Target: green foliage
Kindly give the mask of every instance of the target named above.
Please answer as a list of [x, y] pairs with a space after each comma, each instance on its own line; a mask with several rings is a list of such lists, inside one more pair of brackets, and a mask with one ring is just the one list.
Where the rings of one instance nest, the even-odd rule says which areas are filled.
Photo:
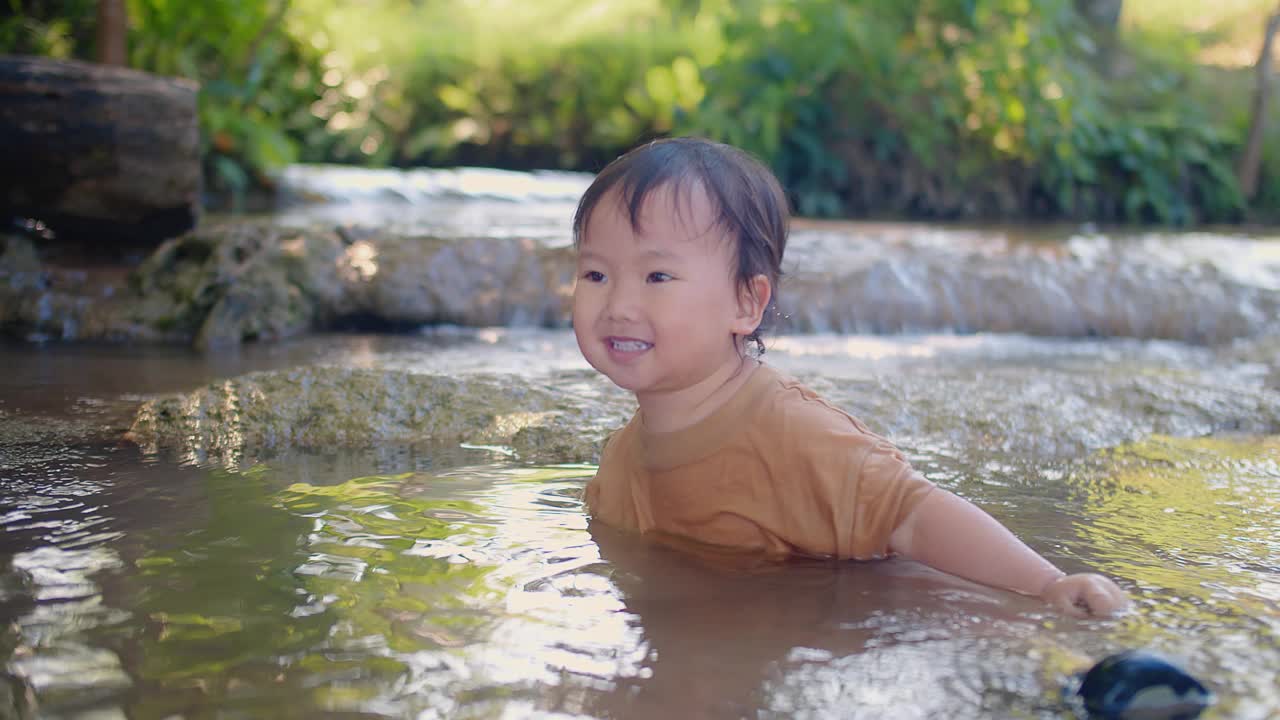
[[560, 0], [515, 4], [498, 0], [409, 4], [399, 0], [377, 0], [355, 7], [319, 0], [298, 0], [296, 18], [304, 33], [325, 49], [323, 98], [313, 109], [326, 123], [325, 131], [311, 134], [306, 144], [308, 159], [401, 164], [458, 162], [533, 167], [595, 167], [642, 138], [672, 131], [678, 106], [696, 104], [702, 96], [696, 53], [716, 38], [716, 27], [705, 19], [672, 13], [653, 0], [627, 0], [610, 4], [606, 12], [584, 12], [579, 2]]
[[129, 40], [131, 65], [156, 73], [191, 78], [200, 82], [199, 108], [207, 176], [213, 190], [230, 194], [238, 203], [252, 186], [266, 181], [261, 171], [296, 161], [298, 154], [297, 135], [313, 122], [304, 109], [315, 99], [314, 86], [318, 84], [317, 59], [287, 28], [288, 0], [227, 0], [193, 3], [170, 0], [127, 0], [132, 29]]
[[17, 54], [36, 55], [63, 59], [88, 56], [92, 52], [93, 28], [97, 0], [0, 0], [3, 15], [0, 19], [0, 54]]
[[[198, 79], [209, 185], [235, 196], [269, 180], [263, 171], [295, 160], [383, 165], [459, 164], [596, 169], [637, 142], [667, 134], [703, 134], [744, 147], [767, 160], [783, 180], [801, 214], [955, 217], [1025, 216], [1186, 224], [1280, 213], [1280, 130], [1269, 131], [1260, 195], [1247, 208], [1232, 171], [1248, 128], [1249, 73], [1212, 71], [1199, 62], [1206, 50], [1239, 45], [1248, 11], [1263, 0], [1224, 0], [1228, 20], [1196, 33], [1176, 23], [1135, 22], [1156, 12], [1151, 2], [1129, 1], [1121, 40], [1092, 37], [1069, 0], [620, 0], [584, 5], [577, 0], [446, 0], [420, 1], [248, 0], [129, 0], [133, 66]], [[4, 0], [16, 11], [0, 23], [0, 50], [83, 57], [90, 49], [94, 0]], [[1192, 18], [1190, 3], [1180, 3], [1180, 17]]]
[[[192, 79], [202, 83], [198, 101], [208, 189], [230, 196], [238, 203], [253, 186], [268, 182], [263, 172], [298, 159], [298, 138], [318, 123], [308, 111], [319, 83], [317, 54], [293, 35], [287, 25], [289, 0], [219, 0], [208, 2], [188, 2], [177, 0], [128, 0], [130, 66], [155, 73]], [[67, 59], [91, 59], [97, 0], [2, 0], [13, 12], [0, 22], [0, 53], [27, 53]]]
[[707, 67], [705, 84], [716, 89], [682, 128], [744, 146], [768, 160], [793, 192], [799, 211], [806, 214], [889, 213], [948, 217], [1027, 214], [1173, 223], [1235, 219], [1243, 207], [1229, 164], [1237, 138], [1184, 92], [1192, 66], [1188, 49], [1158, 44], [1159, 53], [1133, 55], [1137, 67], [1122, 81], [1103, 79], [1100, 66], [1110, 61], [1095, 48], [1068, 0], [917, 0], [895, 3], [788, 0], [737, 4], [725, 20], [725, 52]]

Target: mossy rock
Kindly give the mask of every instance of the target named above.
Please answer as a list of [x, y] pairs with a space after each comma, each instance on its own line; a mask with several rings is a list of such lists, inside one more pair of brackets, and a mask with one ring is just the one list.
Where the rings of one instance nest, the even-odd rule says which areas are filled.
[[592, 405], [575, 397], [562, 396], [515, 376], [479, 375], [461, 377], [339, 367], [310, 366], [281, 371], [259, 372], [212, 384], [188, 394], [150, 400], [141, 406], [127, 436], [147, 449], [180, 448], [196, 457], [232, 456], [246, 448], [356, 448], [395, 443], [465, 443], [510, 447], [524, 458], [545, 462], [576, 462], [596, 460], [601, 442], [609, 431], [623, 422], [631, 409], [623, 402]]

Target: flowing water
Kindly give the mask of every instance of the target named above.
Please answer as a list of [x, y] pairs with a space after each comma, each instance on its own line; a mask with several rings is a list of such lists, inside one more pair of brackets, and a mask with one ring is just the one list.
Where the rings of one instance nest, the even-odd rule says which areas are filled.
[[[505, 373], [609, 404], [618, 396], [579, 359], [569, 330], [532, 328], [434, 329], [408, 335], [325, 335], [205, 357], [185, 350], [84, 345], [0, 345], [0, 651], [7, 659], [0, 691], [0, 717], [111, 718], [378, 718], [669, 717], [1070, 718], [1060, 693], [1072, 674], [1113, 651], [1142, 646], [1174, 658], [1213, 689], [1220, 699], [1204, 718], [1280, 717], [1280, 385], [1271, 315], [1280, 273], [1276, 239], [1253, 236], [1169, 235], [1122, 239], [1093, 232], [1016, 240], [1000, 230], [802, 225], [793, 263], [819, 263], [825, 272], [861, 279], [852, 308], [800, 314], [764, 356], [897, 440], [927, 476], [980, 504], [1065, 570], [1097, 570], [1116, 578], [1135, 599], [1135, 612], [1115, 620], [1085, 621], [1058, 617], [1036, 601], [958, 581], [910, 562], [761, 564], [619, 534], [589, 522], [578, 498], [591, 466], [529, 464], [500, 447], [417, 444], [318, 450], [263, 448], [217, 459], [170, 447], [150, 453], [119, 439], [138, 401], [257, 370], [324, 363], [414, 373]], [[498, 175], [505, 182], [477, 190], [478, 175], [356, 175], [317, 186], [296, 180], [300, 195], [328, 187], [356, 201], [281, 212], [280, 222], [313, 222], [317, 217], [374, 222], [396, 202], [395, 221], [442, 234], [535, 237], [561, 243], [581, 177]], [[1084, 265], [1146, 268], [1093, 275], [1099, 292], [1125, 298], [1135, 329], [1162, 312], [1159, 328], [1130, 338], [1044, 337], [1069, 314], [1005, 311], [1010, 332], [955, 333], [999, 319], [957, 321], [965, 267], [980, 273], [994, 252], [1028, 258], [1014, 278], [1070, 305], [1062, 280]], [[876, 293], [901, 300], [897, 314], [865, 305]], [[883, 254], [873, 261], [848, 248], [874, 246]]]

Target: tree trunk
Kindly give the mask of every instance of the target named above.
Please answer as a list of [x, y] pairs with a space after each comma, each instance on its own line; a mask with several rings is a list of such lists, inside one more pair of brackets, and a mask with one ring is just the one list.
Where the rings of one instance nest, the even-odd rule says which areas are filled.
[[1075, 6], [1076, 10], [1095, 32], [1108, 36], [1113, 36], [1117, 32], [1123, 5], [1123, 0], [1075, 0]]
[[0, 203], [0, 223], [13, 216], [42, 220], [58, 237], [100, 240], [111, 238], [148, 242], [179, 234], [192, 226], [198, 214], [201, 177], [195, 83], [88, 63], [19, 56], [0, 56]]
[[1107, 76], [1118, 77], [1130, 75], [1132, 70], [1124, 52], [1120, 50], [1119, 35], [1119, 24], [1123, 6], [1123, 0], [1074, 0], [1074, 7], [1077, 13], [1085, 22], [1088, 36], [1095, 48], [1094, 53], [1097, 68]]
[[127, 66], [127, 11], [123, 0], [98, 0], [96, 34], [96, 59], [99, 64], [122, 66]]
[[1277, 32], [1280, 28], [1280, 7], [1271, 17], [1267, 24], [1260, 54], [1256, 67], [1257, 81], [1253, 100], [1250, 127], [1238, 168], [1238, 178], [1241, 189], [1246, 199], [1252, 199], [1256, 194], [1261, 163], [1266, 116], [1270, 98], [1270, 85], [1272, 70], [1271, 49]]

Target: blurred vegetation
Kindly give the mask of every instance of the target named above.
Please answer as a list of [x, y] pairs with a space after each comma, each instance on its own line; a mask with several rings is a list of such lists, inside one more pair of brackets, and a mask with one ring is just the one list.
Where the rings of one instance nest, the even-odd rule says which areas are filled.
[[[666, 134], [699, 133], [742, 146], [770, 162], [790, 190], [799, 213], [818, 216], [1031, 217], [1186, 224], [1280, 218], [1280, 122], [1269, 128], [1260, 194], [1250, 202], [1241, 196], [1233, 171], [1248, 127], [1248, 106], [1263, 21], [1274, 2], [1223, 0], [1210, 9], [1193, 0], [1127, 0], [1117, 48], [1091, 35], [1068, 0], [539, 0], [365, 0], [357, 4], [326, 0], [129, 0], [131, 65], [202, 81], [201, 110], [210, 185], [237, 195], [269, 181], [269, 169], [295, 161], [399, 165], [477, 165], [595, 170], [635, 143]], [[1, 0], [14, 10], [0, 25], [0, 51], [91, 58], [93, 0]]]

